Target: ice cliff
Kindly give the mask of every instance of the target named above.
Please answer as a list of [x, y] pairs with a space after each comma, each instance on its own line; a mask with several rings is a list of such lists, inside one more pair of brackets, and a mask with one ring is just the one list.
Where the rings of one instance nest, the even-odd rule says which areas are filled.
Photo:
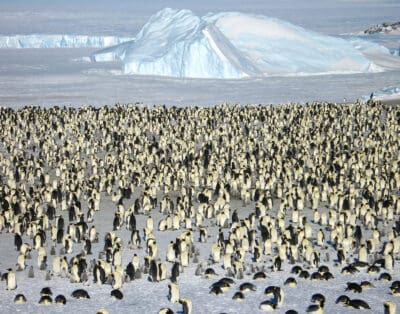
[[16, 49], [31, 48], [100, 48], [117, 45], [132, 39], [133, 38], [129, 38], [110, 36], [97, 36], [75, 35], [58, 35], [36, 34], [32, 34], [30, 35], [20, 35], [0, 36], [0, 48], [12, 48]]

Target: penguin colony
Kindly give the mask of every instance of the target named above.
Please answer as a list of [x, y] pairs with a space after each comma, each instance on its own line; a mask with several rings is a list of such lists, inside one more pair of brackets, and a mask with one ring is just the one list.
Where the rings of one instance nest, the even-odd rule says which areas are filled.
[[[123, 303], [130, 289], [140, 289], [141, 285], [160, 282], [165, 297], [150, 301], [159, 303], [159, 313], [192, 313], [213, 311], [183, 293], [183, 274], [202, 281], [200, 288], [209, 295], [210, 303], [221, 302], [235, 307], [257, 297], [259, 301], [252, 311], [266, 311], [323, 313], [327, 305], [337, 310], [373, 308], [374, 312], [395, 313], [400, 294], [399, 274], [400, 234], [400, 107], [371, 102], [345, 105], [318, 103], [299, 105], [259, 106], [221, 105], [210, 108], [141, 107], [117, 105], [113, 107], [51, 108], [26, 107], [18, 110], [0, 108], [1, 139], [0, 156], [0, 228], [2, 241], [12, 234], [16, 251], [1, 254], [15, 254], [15, 264], [2, 269], [3, 288], [13, 293], [15, 305], [37, 303], [41, 306], [67, 305], [72, 299], [90, 303], [91, 291], [99, 285], [110, 285], [109, 297]], [[35, 300], [24, 297], [24, 283], [44, 277], [45, 286]], [[300, 286], [312, 281], [314, 289], [298, 306], [290, 306], [290, 296]], [[385, 290], [385, 298], [380, 301], [379, 308], [370, 303], [365, 293], [378, 287]], [[71, 289], [53, 298], [51, 289], [54, 278], [62, 278]], [[323, 294], [330, 285], [342, 285], [340, 295]], [[96, 223], [108, 214], [107, 230], [100, 230]], [[287, 278], [274, 275], [289, 269]], [[166, 248], [158, 244], [169, 238]], [[107, 308], [99, 308], [98, 313], [108, 313]], [[357, 280], [357, 274], [363, 274], [364, 281]]]

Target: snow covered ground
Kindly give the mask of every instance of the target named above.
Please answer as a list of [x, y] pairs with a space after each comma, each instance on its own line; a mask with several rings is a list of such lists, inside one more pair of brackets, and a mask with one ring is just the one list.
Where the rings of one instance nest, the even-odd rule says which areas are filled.
[[[104, 105], [121, 102], [163, 103], [173, 105], [210, 105], [227, 101], [231, 103], [263, 103], [304, 102], [318, 100], [336, 101], [355, 100], [387, 86], [399, 86], [399, 71], [395, 69], [382, 73], [354, 74], [334, 76], [330, 75], [296, 78], [292, 77], [252, 78], [237, 80], [207, 80], [178, 79], [143, 76], [130, 77], [122, 75], [123, 64], [118, 61], [99, 64], [88, 63], [88, 57], [97, 50], [84, 48], [56, 50], [42, 49], [38, 51], [27, 49], [19, 51], [9, 48], [0, 50], [0, 103], [15, 106], [20, 106], [27, 103], [47, 105], [78, 105], [83, 104]], [[369, 25], [379, 24], [383, 21], [394, 20], [399, 16], [399, 4], [395, 1], [335, 1], [325, 2], [309, 0], [294, 4], [291, 0], [277, 2], [273, 1], [231, 1], [209, 1], [200, 4], [194, 1], [173, 1], [158, 0], [149, 3], [122, 1], [112, 5], [106, 1], [96, 1], [96, 4], [76, 1], [59, 1], [55, 3], [45, 0], [33, 2], [0, 0], [0, 32], [2, 37], [20, 35], [57, 34], [101, 36], [110, 36], [114, 38], [133, 38], [153, 14], [166, 7], [189, 8], [196, 16], [203, 16], [209, 12], [220, 12], [233, 11], [251, 14], [260, 14], [279, 19], [322, 34], [335, 36], [357, 32]], [[389, 39], [383, 35], [370, 35], [372, 40], [398, 52], [399, 40], [394, 34]], [[393, 59], [385, 58], [380, 61], [383, 66], [397, 66]]]
[[16, 50], [0, 49], [0, 103], [20, 107], [27, 104], [62, 105], [80, 106], [81, 104], [92, 105], [108, 105], [118, 103], [134, 103], [178, 105], [200, 105], [207, 106], [225, 102], [247, 104], [259, 104], [299, 102], [308, 102], [320, 99], [336, 102], [353, 101], [385, 86], [399, 86], [399, 72], [393, 71], [379, 73], [293, 77], [249, 78], [237, 80], [184, 79], [126, 75], [121, 74], [122, 62], [89, 63], [85, 58], [97, 50], [93, 49], [54, 49], [34, 49]]

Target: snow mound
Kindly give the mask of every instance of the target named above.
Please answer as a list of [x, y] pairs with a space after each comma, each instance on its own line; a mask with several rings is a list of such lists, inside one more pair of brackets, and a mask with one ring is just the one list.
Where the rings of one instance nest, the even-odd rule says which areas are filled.
[[252, 76], [301, 75], [352, 73], [360, 73], [382, 71], [383, 69], [376, 65], [345, 39], [315, 33], [281, 20], [264, 16], [230, 12], [214, 14], [198, 17], [189, 10], [177, 10], [166, 8], [152, 16], [133, 40], [100, 51], [91, 56], [94, 61], [122, 60], [125, 74], [159, 75], [163, 76], [205, 78], [240, 78]]
[[34, 34], [30, 35], [22, 35], [0, 36], [0, 48], [13, 48], [15, 49], [32, 48], [100, 48], [117, 45], [132, 39], [133, 38], [129, 38], [110, 36], [97, 36], [75, 35], [59, 35]]

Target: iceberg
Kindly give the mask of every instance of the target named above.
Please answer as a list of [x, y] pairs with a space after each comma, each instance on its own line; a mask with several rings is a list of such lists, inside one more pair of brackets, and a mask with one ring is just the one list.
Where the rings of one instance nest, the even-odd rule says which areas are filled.
[[36, 34], [32, 34], [30, 35], [22, 35], [0, 36], [0, 48], [12, 48], [16, 49], [33, 48], [37, 49], [40, 48], [102, 48], [110, 46], [114, 46], [133, 39], [131, 38], [119, 37], [113, 36], [98, 36], [76, 35], [64, 35]]
[[350, 42], [341, 38], [319, 34], [279, 19], [258, 15], [235, 12], [210, 13], [202, 17], [198, 17], [192, 11], [166, 8], [153, 15], [143, 27], [134, 39], [99, 51], [92, 55], [92, 61], [106, 61], [119, 60], [123, 62], [123, 73], [128, 74], [153, 75], [186, 78], [215, 78], [234, 79], [247, 77], [357, 73], [375, 72], [384, 70], [375, 64]]

